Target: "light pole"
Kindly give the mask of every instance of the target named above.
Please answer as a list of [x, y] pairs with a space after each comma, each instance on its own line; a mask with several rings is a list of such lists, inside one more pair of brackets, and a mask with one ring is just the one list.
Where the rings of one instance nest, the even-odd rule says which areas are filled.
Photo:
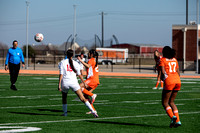
[[105, 13], [102, 11], [100, 15], [101, 15], [101, 22], [102, 20], [101, 24], [102, 22], [102, 28], [101, 26], [102, 30], [102, 47], [104, 47], [104, 15], [107, 15], [107, 13]]
[[196, 3], [197, 7], [197, 19], [196, 17], [197, 21], [197, 59], [196, 64], [197, 62], [196, 67], [196, 71], [198, 75], [199, 72], [199, 68], [198, 70], [199, 66], [199, 60], [198, 62], [199, 51], [199, 47], [198, 43], [199, 43], [198, 35], [199, 31], [198, 27], [199, 23], [199, 0], [197, 0], [197, 5]]
[[31, 2], [27, 1], [26, 2], [26, 67], [24, 68], [28, 69], [28, 23], [29, 9], [29, 3]]
[[73, 5], [74, 9], [74, 19], [73, 32], [73, 42], [74, 54], [74, 58], [75, 56], [75, 49], [76, 35], [76, 5]]

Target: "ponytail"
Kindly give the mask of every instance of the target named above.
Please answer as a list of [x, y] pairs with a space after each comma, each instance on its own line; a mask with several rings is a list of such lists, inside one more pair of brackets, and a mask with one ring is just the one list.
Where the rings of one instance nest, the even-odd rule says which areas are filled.
[[95, 67], [97, 67], [98, 61], [98, 52], [95, 51], [96, 61]]
[[71, 58], [73, 55], [73, 51], [71, 49], [67, 51], [67, 58], [69, 59], [69, 63], [72, 70], [76, 73], [77, 73], [76, 69], [74, 67], [73, 62]]
[[96, 58], [96, 62], [95, 67], [97, 67], [98, 61], [98, 52], [95, 51], [97, 50], [92, 49], [88, 52], [93, 55], [94, 58]]

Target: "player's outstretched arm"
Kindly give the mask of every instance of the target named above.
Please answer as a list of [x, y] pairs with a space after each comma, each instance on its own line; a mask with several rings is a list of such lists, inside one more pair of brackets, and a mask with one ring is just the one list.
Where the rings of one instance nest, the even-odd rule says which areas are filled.
[[90, 68], [91, 64], [88, 64], [83, 61], [80, 57], [77, 57], [77, 58], [86, 68]]
[[61, 74], [59, 74], [59, 79], [58, 90], [61, 91], [62, 91], [61, 86], [61, 81], [63, 77], [63, 75]]

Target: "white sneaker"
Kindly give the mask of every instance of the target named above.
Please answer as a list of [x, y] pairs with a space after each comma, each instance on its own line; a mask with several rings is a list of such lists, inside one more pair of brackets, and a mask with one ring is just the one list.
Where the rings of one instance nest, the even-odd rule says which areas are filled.
[[91, 105], [92, 104], [93, 104], [97, 96], [97, 94], [93, 94], [92, 99]]
[[[92, 112], [90, 111], [88, 112], [85, 113], [87, 114], [92, 114]], [[97, 111], [96, 112], [97, 114]]]
[[96, 111], [95, 111], [92, 113], [95, 118], [98, 118], [99, 117]]
[[93, 112], [90, 111], [88, 112], [85, 113], [87, 114], [91, 114]]
[[164, 88], [162, 87], [157, 88], [160, 90], [161, 90]]
[[154, 90], [158, 88], [156, 87], [151, 88]]

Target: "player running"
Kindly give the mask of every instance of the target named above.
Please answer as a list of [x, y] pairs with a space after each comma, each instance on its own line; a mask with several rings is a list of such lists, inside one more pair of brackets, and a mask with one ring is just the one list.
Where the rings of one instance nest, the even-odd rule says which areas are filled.
[[76, 93], [79, 98], [89, 109], [94, 116], [94, 117], [98, 117], [98, 116], [97, 112], [93, 109], [90, 103], [86, 100], [81, 91], [81, 87], [79, 85], [76, 75], [77, 74], [81, 80], [83, 84], [83, 86], [87, 86], [86, 85], [84, 82], [82, 75], [80, 73], [80, 66], [76, 61], [72, 60], [73, 52], [72, 50], [68, 50], [67, 53], [67, 59], [62, 60], [59, 64], [59, 70], [60, 72], [59, 77], [59, 81], [58, 90], [62, 92], [62, 96], [63, 110], [64, 113], [63, 116], [67, 116], [67, 95], [70, 88]]
[[163, 52], [163, 57], [160, 62], [161, 70], [162, 71], [161, 76], [164, 82], [164, 88], [162, 94], [162, 104], [168, 115], [171, 119], [170, 128], [175, 127], [181, 126], [181, 122], [180, 122], [178, 110], [174, 102], [175, 98], [176, 98], [177, 94], [181, 87], [180, 75], [178, 63], [176, 59], [175, 57], [174, 59], [175, 54], [175, 50], [171, 49], [169, 46], [165, 46], [163, 49], [162, 54]]
[[[92, 100], [93, 101], [90, 101], [91, 104], [94, 110], [96, 109], [93, 106], [93, 104], [97, 96], [97, 95], [92, 93], [100, 83], [99, 82], [98, 67], [97, 63], [98, 65], [98, 53], [93, 49], [89, 51], [88, 56], [89, 60], [88, 63], [83, 62], [79, 56], [78, 59], [85, 67], [87, 71], [87, 79], [85, 80], [86, 86], [85, 88], [83, 81], [80, 85], [82, 89], [82, 92], [87, 95], [86, 97], [89, 99], [88, 96], [89, 96], [91, 96]], [[92, 112], [87, 112], [87, 114], [89, 114]]]
[[[158, 73], [157, 78], [156, 86], [151, 89], [155, 89], [153, 90], [158, 89], [163, 89], [163, 81], [160, 79], [161, 75], [161, 69], [159, 65], [160, 61], [162, 57], [161, 55], [160, 57], [160, 54], [158, 50], [155, 50], [154, 53], [154, 57], [156, 64], [156, 69]], [[159, 83], [161, 83], [161, 87], [158, 88]]]

